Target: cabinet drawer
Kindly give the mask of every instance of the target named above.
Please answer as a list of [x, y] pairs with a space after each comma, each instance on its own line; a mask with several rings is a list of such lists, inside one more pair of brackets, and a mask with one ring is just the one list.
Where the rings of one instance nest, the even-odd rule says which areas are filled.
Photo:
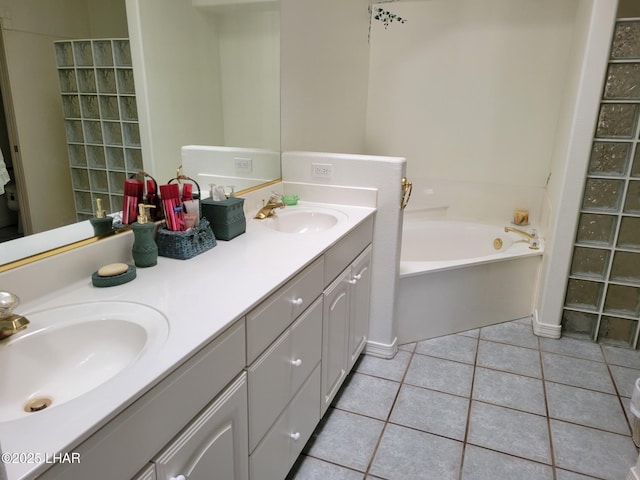
[[249, 398], [249, 450], [252, 451], [304, 382], [320, 360], [321, 354], [322, 319], [322, 299], [318, 298], [306, 312], [289, 328], [280, 336], [276, 342], [248, 368]]
[[247, 328], [247, 365], [251, 364], [292, 322], [300, 314], [319, 296], [323, 288], [323, 258], [320, 258], [295, 277], [268, 299], [253, 310], [246, 316]]
[[250, 478], [254, 480], [280, 480], [284, 479], [313, 432], [320, 418], [319, 410], [320, 386], [320, 365], [317, 365], [312, 373], [286, 409], [250, 457]]
[[367, 246], [372, 241], [373, 233], [373, 216], [370, 216], [325, 253], [324, 257], [325, 261], [324, 266], [324, 286], [328, 286]]

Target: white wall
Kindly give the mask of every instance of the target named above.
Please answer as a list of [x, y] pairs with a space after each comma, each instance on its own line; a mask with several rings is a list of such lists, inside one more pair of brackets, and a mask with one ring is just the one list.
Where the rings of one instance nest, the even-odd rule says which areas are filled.
[[159, 182], [164, 183], [174, 176], [180, 161], [180, 146], [191, 144], [223, 145], [222, 95], [220, 82], [218, 41], [214, 18], [191, 7], [191, 0], [127, 0], [127, 13], [129, 26], [132, 61], [137, 66], [134, 71], [137, 96], [141, 140], [145, 168], [151, 172]]
[[368, 50], [367, 35], [369, 18], [368, 11], [369, 0], [282, 0], [281, 36], [282, 40], [281, 64], [282, 76], [282, 151], [296, 150], [356, 153], [365, 153], [365, 127], [368, 75]]
[[3, 0], [0, 6], [6, 9], [3, 13], [7, 14], [3, 19], [3, 27], [28, 32], [35, 32], [47, 35], [69, 38], [88, 38], [90, 34], [88, 0], [62, 0], [54, 2], [47, 0]]
[[544, 189], [549, 172], [567, 63], [571, 53], [571, 43], [578, 0], [545, 0], [534, 2], [526, 0], [434, 0], [375, 4], [405, 19], [406, 23], [393, 22], [385, 28], [381, 21], [372, 21], [366, 148], [369, 154], [402, 155], [408, 159], [407, 174], [414, 184], [414, 196], [408, 208], [449, 206], [448, 215], [508, 223], [515, 209], [529, 209], [532, 223], [539, 228], [544, 226]]
[[408, 174], [413, 177], [424, 177], [511, 185], [544, 186], [547, 177], [567, 61], [570, 51], [577, 0], [481, 0], [436, 0], [376, 4], [408, 20], [403, 24], [393, 23], [386, 28], [379, 20], [372, 23], [369, 95], [367, 121], [367, 149], [369, 153], [403, 155], [409, 159]]
[[89, 27], [91, 34], [91, 38], [128, 38], [128, 33], [126, 11], [125, 0], [112, 1], [98, 0], [85, 0], [88, 6], [89, 23]]
[[222, 107], [224, 122], [224, 145], [229, 147], [256, 148], [280, 151], [280, 12], [276, 7], [272, 9], [227, 11], [216, 16], [216, 23], [219, 34], [221, 71]]
[[191, 144], [280, 149], [279, 108], [279, 15], [276, 7], [257, 10], [239, 9], [193, 8], [191, 0], [126, 0], [140, 122], [140, 129], [145, 169], [152, 173], [161, 183], [174, 176], [180, 161], [180, 147]]

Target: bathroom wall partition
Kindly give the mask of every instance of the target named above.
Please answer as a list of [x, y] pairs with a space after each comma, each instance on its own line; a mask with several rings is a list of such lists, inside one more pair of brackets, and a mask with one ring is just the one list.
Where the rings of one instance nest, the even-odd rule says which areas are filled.
[[96, 198], [100, 198], [107, 212], [119, 211], [122, 207], [122, 198], [125, 179], [143, 168], [137, 108], [130, 50], [128, 39], [93, 39], [54, 42], [62, 101], [75, 206], [78, 222], [93, 216]]
[[615, 27], [597, 124], [594, 136], [566, 291], [562, 321], [563, 330], [568, 335], [585, 335], [600, 342], [636, 348], [640, 331], [640, 69], [640, 18], [618, 20]]

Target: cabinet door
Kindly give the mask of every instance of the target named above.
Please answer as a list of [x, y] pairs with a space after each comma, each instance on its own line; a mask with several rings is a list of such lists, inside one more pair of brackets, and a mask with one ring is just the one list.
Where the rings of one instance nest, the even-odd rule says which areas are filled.
[[370, 246], [352, 263], [350, 283], [350, 317], [349, 340], [349, 369], [350, 371], [362, 351], [367, 341], [369, 326], [371, 279], [371, 253], [372, 247]]
[[157, 480], [168, 480], [177, 478], [181, 475], [190, 480], [248, 480], [247, 393], [246, 374], [244, 373], [224, 391], [155, 459]]
[[349, 282], [351, 271], [349, 267], [324, 291], [323, 320], [323, 335], [322, 358], [321, 387], [322, 391], [321, 408], [321, 416], [325, 413], [330, 404], [343, 382], [347, 374], [348, 362], [348, 346], [349, 316], [350, 312], [349, 301], [350, 286]]

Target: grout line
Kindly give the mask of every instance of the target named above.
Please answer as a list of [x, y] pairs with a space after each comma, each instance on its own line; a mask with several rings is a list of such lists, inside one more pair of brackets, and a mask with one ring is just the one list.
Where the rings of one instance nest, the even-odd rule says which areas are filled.
[[479, 352], [481, 333], [481, 329], [478, 329], [478, 335], [476, 339], [475, 353], [474, 357], [472, 375], [472, 381], [468, 399], [468, 405], [467, 414], [464, 437], [463, 437], [460, 463], [458, 473], [459, 480], [462, 480], [464, 464], [464, 460], [468, 443], [468, 439], [471, 421], [472, 402], [474, 390], [478, 356]]
[[386, 420], [384, 420], [384, 424], [373, 450], [365, 471], [365, 478], [370, 474], [370, 470], [372, 466], [381, 442], [387, 427], [390, 418], [399, 396], [407, 374], [412, 362], [417, 346], [417, 342], [415, 342], [414, 348], [409, 354], [409, 358], [403, 374], [400, 380], [398, 389], [387, 415]]

